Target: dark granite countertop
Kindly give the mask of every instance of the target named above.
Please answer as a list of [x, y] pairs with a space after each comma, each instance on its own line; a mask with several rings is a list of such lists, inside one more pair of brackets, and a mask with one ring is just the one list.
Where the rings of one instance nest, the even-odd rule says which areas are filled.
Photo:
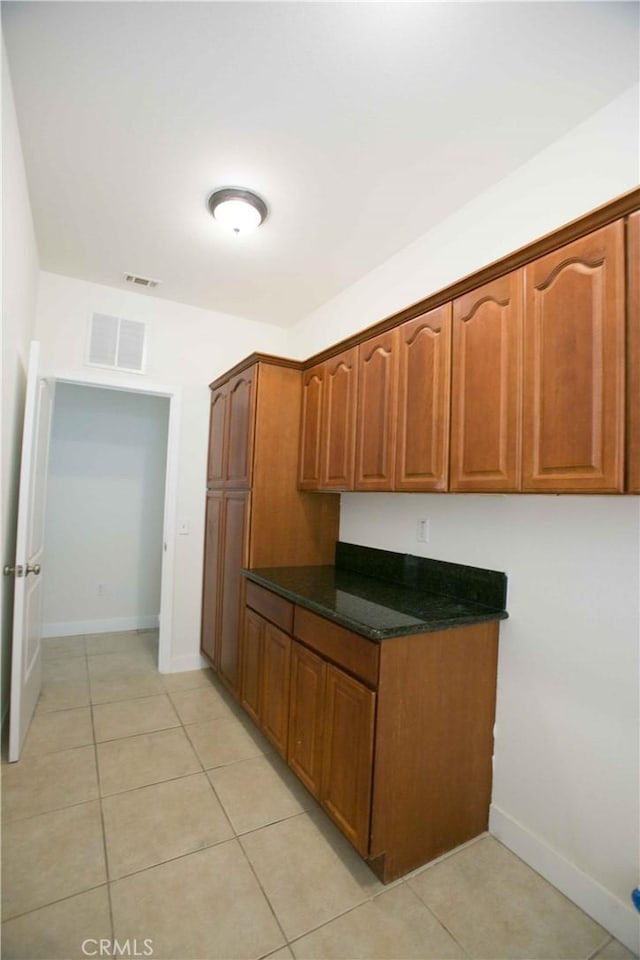
[[266, 568], [242, 571], [246, 578], [373, 641], [380, 641], [403, 635], [431, 632], [489, 621], [505, 619], [506, 577], [503, 573], [351, 545], [338, 542], [335, 566], [313, 566]]

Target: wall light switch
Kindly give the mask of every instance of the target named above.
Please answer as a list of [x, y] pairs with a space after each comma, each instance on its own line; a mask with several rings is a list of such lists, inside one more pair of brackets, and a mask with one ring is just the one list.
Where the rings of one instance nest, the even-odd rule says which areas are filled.
[[419, 542], [425, 543], [429, 542], [430, 523], [428, 518], [422, 518], [417, 521], [416, 536], [416, 540]]
[[188, 535], [190, 531], [190, 526], [188, 521], [181, 521], [178, 526], [178, 535]]

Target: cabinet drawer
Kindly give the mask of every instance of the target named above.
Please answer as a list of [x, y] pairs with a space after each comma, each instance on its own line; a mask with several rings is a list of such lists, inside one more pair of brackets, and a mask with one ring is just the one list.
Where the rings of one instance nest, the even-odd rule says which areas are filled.
[[246, 585], [246, 605], [251, 608], [282, 629], [286, 632], [291, 633], [293, 622], [293, 614], [294, 606], [291, 602], [268, 590], [252, 582], [247, 580]]
[[295, 609], [293, 632], [295, 636], [307, 645], [362, 680], [371, 687], [377, 687], [378, 681], [379, 646], [375, 643], [297, 605]]

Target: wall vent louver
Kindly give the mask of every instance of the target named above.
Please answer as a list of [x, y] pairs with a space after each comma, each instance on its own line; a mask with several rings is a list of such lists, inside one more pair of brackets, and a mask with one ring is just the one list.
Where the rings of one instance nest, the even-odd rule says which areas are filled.
[[102, 314], [94, 313], [91, 320], [87, 364], [138, 373], [142, 373], [144, 369], [146, 327], [144, 323]]
[[160, 281], [128, 273], [124, 275], [126, 281], [130, 283], [148, 288], [157, 287]]

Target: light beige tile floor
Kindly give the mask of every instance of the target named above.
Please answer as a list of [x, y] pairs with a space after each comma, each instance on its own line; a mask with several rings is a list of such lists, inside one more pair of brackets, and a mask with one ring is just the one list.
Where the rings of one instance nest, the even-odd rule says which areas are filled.
[[208, 670], [162, 677], [156, 670], [156, 636], [147, 632], [52, 639], [44, 642], [43, 690], [20, 763], [3, 766], [3, 958], [71, 960], [85, 956], [83, 941], [128, 940], [142, 952], [151, 940], [155, 960], [234, 960], [240, 958], [283, 960], [391, 960], [439, 958], [443, 960], [631, 960], [633, 954], [492, 837], [485, 836], [388, 888], [378, 881]]

